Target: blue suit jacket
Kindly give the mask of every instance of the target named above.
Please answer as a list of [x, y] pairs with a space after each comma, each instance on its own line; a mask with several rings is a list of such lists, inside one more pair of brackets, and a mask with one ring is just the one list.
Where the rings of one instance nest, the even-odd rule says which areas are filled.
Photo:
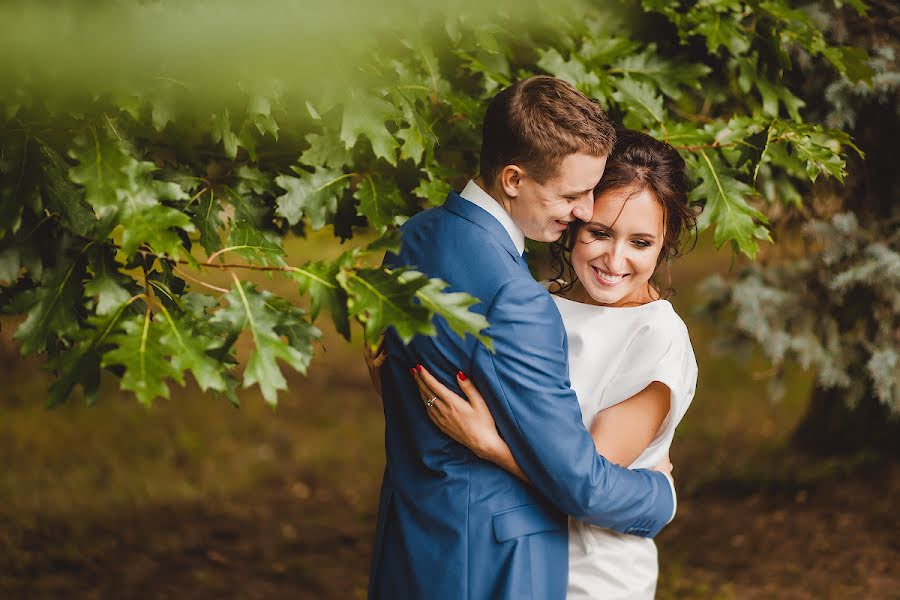
[[[459, 338], [440, 317], [435, 320], [438, 333], [435, 337], [418, 336], [405, 346], [393, 331], [388, 331], [385, 343], [389, 359], [382, 371], [387, 462], [381, 493], [369, 591], [370, 599], [523, 600], [563, 600], [567, 577], [567, 515], [620, 532], [652, 537], [670, 520], [674, 507], [671, 488], [662, 473], [620, 468], [597, 454], [591, 437], [584, 427], [576, 396], [568, 384], [567, 340], [561, 317], [550, 295], [535, 281], [502, 225], [484, 210], [452, 192], [443, 206], [420, 213], [404, 225], [402, 252], [385, 258], [386, 267], [409, 265], [449, 283], [449, 290], [467, 292], [482, 300], [473, 309], [487, 316], [496, 352], [492, 354], [472, 337]], [[525, 483], [444, 435], [430, 422], [409, 369], [419, 361], [447, 386], [459, 392], [454, 375], [460, 369], [469, 376], [485, 397], [501, 433], [532, 485]]]

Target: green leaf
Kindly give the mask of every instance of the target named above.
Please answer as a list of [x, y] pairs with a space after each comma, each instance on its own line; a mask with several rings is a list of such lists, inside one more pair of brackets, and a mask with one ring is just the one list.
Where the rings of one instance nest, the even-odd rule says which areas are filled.
[[451, 174], [443, 169], [440, 165], [434, 163], [424, 166], [422, 170], [425, 174], [426, 178], [420, 178], [418, 186], [412, 190], [414, 196], [427, 200], [429, 206], [437, 206], [443, 204], [452, 189], [446, 178]]
[[238, 136], [234, 132], [231, 127], [230, 115], [228, 110], [224, 108], [223, 112], [215, 114], [211, 116], [211, 132], [212, 138], [214, 143], [222, 142], [226, 156], [231, 159], [236, 158], [239, 144]]
[[683, 87], [699, 89], [703, 77], [712, 71], [709, 67], [703, 64], [678, 62], [659, 56], [656, 45], [651, 43], [642, 52], [626, 54], [616, 61], [609, 72], [616, 73], [621, 73], [630, 78], [654, 85], [664, 94], [673, 99], [681, 98]]
[[155, 253], [168, 255], [176, 259], [186, 253], [182, 244], [182, 239], [176, 230], [195, 231], [194, 226], [187, 215], [179, 210], [158, 204], [152, 204], [148, 206], [142, 206], [135, 202], [125, 211], [120, 220], [123, 226], [122, 241], [122, 251], [129, 255], [134, 253], [141, 244], [148, 244]]
[[366, 217], [371, 227], [382, 233], [388, 226], [401, 224], [405, 220], [408, 206], [399, 189], [393, 180], [376, 175], [367, 175], [358, 185], [354, 195], [359, 201], [358, 213]]
[[250, 99], [248, 104], [246, 122], [255, 126], [260, 135], [269, 134], [276, 140], [278, 139], [279, 126], [271, 114], [271, 103], [268, 98], [258, 94], [253, 94]]
[[167, 380], [172, 379], [182, 385], [184, 384], [182, 372], [166, 359], [168, 349], [161, 341], [161, 337], [168, 328], [153, 319], [149, 310], [145, 315], [123, 320], [120, 325], [122, 331], [109, 335], [109, 341], [117, 347], [109, 351], [102, 358], [102, 366], [122, 365], [125, 369], [121, 379], [120, 388], [134, 392], [139, 401], [149, 407], [156, 398], [169, 398], [170, 391]]
[[638, 55], [641, 50], [641, 43], [626, 36], [603, 33], [598, 35], [588, 35], [582, 40], [578, 52], [589, 64], [602, 65], [615, 65], [625, 58]]
[[835, 67], [840, 72], [851, 82], [871, 84], [876, 72], [870, 62], [870, 58], [862, 48], [843, 46], [826, 48], [823, 53]]
[[286, 265], [284, 258], [286, 254], [281, 239], [276, 233], [261, 230], [246, 222], [233, 220], [231, 226], [228, 242], [228, 247], [248, 261], [265, 265]]
[[756, 86], [759, 91], [762, 98], [762, 109], [764, 114], [774, 117], [779, 116], [779, 103], [783, 103], [791, 118], [797, 121], [802, 121], [799, 111], [807, 104], [804, 101], [797, 97], [782, 83], [771, 82], [762, 77], [757, 77], [755, 80]]
[[805, 175], [814, 182], [820, 174], [829, 175], [843, 182], [846, 172], [846, 164], [842, 152], [843, 146], [849, 146], [859, 152], [846, 133], [836, 130], [827, 130], [818, 125], [804, 124], [779, 120], [773, 123], [773, 136], [777, 141], [787, 143], [792, 151], [792, 158], [796, 159], [805, 168]]
[[347, 148], [336, 135], [322, 135], [315, 133], [310, 133], [305, 138], [310, 146], [300, 155], [299, 162], [304, 165], [312, 167], [328, 167], [339, 169], [351, 162], [350, 153]]
[[348, 187], [350, 175], [345, 174], [338, 170], [318, 166], [313, 174], [297, 168], [296, 172], [301, 176], [297, 177], [282, 175], [275, 178], [276, 184], [287, 192], [276, 198], [277, 207], [276, 214], [286, 219], [290, 225], [294, 225], [306, 215], [314, 230], [321, 229], [337, 210], [338, 201]]
[[105, 317], [90, 316], [85, 324], [73, 333], [74, 343], [71, 348], [48, 361], [47, 368], [59, 373], [58, 377], [50, 386], [47, 403], [48, 407], [56, 406], [66, 401], [76, 385], [82, 385], [88, 404], [94, 404], [99, 388], [103, 354], [109, 346], [108, 339], [110, 335], [116, 328], [126, 308], [124, 301]]
[[400, 155], [401, 159], [407, 159], [412, 160], [416, 165], [421, 162], [427, 143], [433, 145], [433, 133], [430, 137], [421, 129], [419, 124], [408, 127], [399, 129], [396, 134], [403, 142]]
[[663, 99], [648, 84], [635, 81], [629, 78], [616, 79], [615, 86], [616, 90], [613, 94], [613, 98], [626, 113], [624, 120], [625, 126], [634, 129], [643, 129], [663, 122], [665, 114], [663, 104]]
[[0, 283], [12, 284], [17, 280], [21, 265], [19, 250], [15, 247], [11, 247], [0, 251]]
[[160, 204], [160, 200], [180, 200], [188, 197], [177, 182], [154, 180], [149, 176], [155, 169], [155, 164], [135, 159], [110, 122], [109, 127], [98, 131], [92, 127], [89, 134], [76, 138], [76, 147], [70, 154], [80, 163], [70, 170], [70, 178], [85, 187], [85, 198], [100, 218], [114, 220], [123, 226], [122, 249], [127, 254], [133, 254], [140, 245], [148, 243], [157, 253], [164, 253], [176, 258], [185, 253], [177, 230], [195, 231], [188, 215], [180, 211]]
[[664, 139], [673, 146], [678, 147], [703, 146], [711, 144], [715, 139], [716, 130], [722, 125], [720, 123], [717, 127], [699, 128], [695, 123], [677, 122], [667, 122], [664, 129], [661, 123], [659, 127], [649, 129], [650, 134], [659, 139]]
[[40, 164], [40, 171], [41, 181], [40, 185], [41, 195], [45, 205], [48, 209], [59, 214], [63, 222], [71, 231], [80, 236], [87, 237], [97, 223], [97, 219], [91, 208], [83, 199], [81, 190], [74, 186], [68, 175], [68, 166], [62, 157], [54, 150], [40, 140], [36, 140], [40, 150], [41, 159]]
[[389, 229], [377, 239], [366, 246], [366, 250], [372, 252], [386, 252], [399, 253], [402, 246], [402, 238], [400, 229]]
[[75, 137], [75, 145], [69, 155], [79, 163], [70, 169], [70, 180], [83, 186], [85, 190], [84, 200], [92, 207], [98, 218], [105, 218], [118, 213], [122, 200], [123, 191], [131, 189], [131, 184], [139, 169], [145, 169], [127, 152], [122, 143], [105, 128], [98, 132], [94, 127], [88, 133]]
[[398, 91], [394, 93], [396, 103], [400, 106], [408, 126], [402, 127], [397, 131], [396, 136], [404, 142], [401, 148], [400, 158], [412, 160], [414, 164], [420, 164], [426, 151], [432, 151], [438, 140], [436, 135], [432, 128], [423, 116], [418, 111], [413, 101], [405, 94]]
[[176, 113], [176, 104], [174, 99], [169, 95], [157, 95], [151, 101], [151, 121], [153, 126], [156, 131], [161, 132], [164, 130], [167, 124], [174, 121]]
[[701, 181], [690, 194], [693, 201], [705, 202], [704, 210], [698, 222], [702, 229], [715, 224], [714, 240], [718, 248], [731, 240], [739, 249], [753, 260], [758, 249], [757, 239], [771, 241], [767, 228], [756, 221], [767, 223], [766, 217], [747, 203], [746, 199], [755, 195], [753, 188], [735, 178], [721, 162], [716, 153], [700, 150], [699, 155], [690, 161], [694, 173]]
[[742, 169], [745, 165], [758, 164], [766, 150], [771, 136], [771, 122], [767, 119], [747, 117], [735, 117], [723, 124], [719, 122], [707, 124], [705, 131], [715, 134], [713, 140], [717, 145], [726, 148], [733, 146], [737, 149], [736, 154], [730, 158], [731, 164], [737, 169]]
[[95, 312], [99, 315], [108, 315], [117, 309], [132, 296], [132, 292], [126, 287], [133, 284], [133, 280], [119, 272], [119, 266], [114, 257], [115, 253], [114, 248], [95, 246], [88, 252], [88, 265], [94, 276], [85, 284], [84, 293], [95, 298]]
[[279, 321], [274, 331], [279, 335], [285, 337], [290, 345], [306, 357], [306, 363], [301, 372], [305, 373], [314, 352], [313, 347], [314, 342], [322, 337], [321, 331], [306, 320], [306, 312], [294, 306], [286, 299], [276, 296], [271, 296], [268, 301], [269, 306], [280, 313]]
[[580, 60], [576, 54], [569, 59], [565, 59], [554, 47], [548, 50], [537, 50], [540, 57], [536, 65], [541, 69], [554, 76], [570, 83], [589, 96], [603, 98], [603, 94], [598, 92], [601, 83], [598, 75]]
[[358, 94], [345, 101], [340, 137], [348, 150], [354, 147], [360, 136], [366, 137], [369, 141], [375, 156], [386, 160], [390, 164], [396, 167], [398, 142], [386, 127], [386, 123], [390, 121], [395, 122], [401, 118], [401, 113], [391, 104], [378, 96]]
[[322, 308], [327, 308], [332, 317], [336, 330], [346, 339], [350, 339], [349, 317], [347, 307], [347, 293], [340, 285], [337, 279], [337, 275], [343, 268], [347, 268], [353, 263], [359, 252], [347, 251], [334, 261], [312, 261], [286, 274], [299, 283], [299, 290], [301, 294], [309, 294], [311, 299], [311, 318], [315, 321]]
[[404, 342], [409, 342], [416, 334], [433, 335], [435, 330], [429, 309], [414, 301], [416, 293], [430, 282], [424, 275], [415, 276], [409, 275], [404, 276], [405, 270], [390, 270], [363, 268], [358, 270], [341, 270], [337, 275], [337, 279], [348, 295], [348, 307], [350, 316], [357, 318], [364, 325], [364, 335], [367, 343], [374, 344], [380, 335], [387, 327], [392, 326]]
[[[249, 331], [252, 336], [254, 348], [244, 373], [243, 388], [258, 384], [265, 400], [272, 405], [277, 404], [277, 392], [288, 388], [278, 363], [279, 359], [304, 374], [312, 357], [312, 347], [299, 344], [299, 348], [280, 339], [279, 330], [287, 336], [289, 328], [303, 328], [303, 320], [296, 308], [286, 312], [283, 306], [270, 304], [271, 293], [257, 290], [252, 284], [236, 282], [229, 293], [224, 296], [230, 305], [218, 311], [212, 320], [225, 322]], [[315, 337], [308, 329], [310, 336]]]
[[131, 295], [128, 290], [121, 286], [118, 280], [105, 274], [94, 278], [85, 285], [85, 293], [96, 298], [96, 313], [99, 315], [107, 315], [117, 308], [121, 303], [127, 300]]
[[237, 189], [230, 188], [226, 188], [227, 200], [234, 210], [234, 219], [261, 228], [266, 220], [266, 216], [269, 210], [263, 201], [255, 196], [255, 192], [251, 188], [261, 183], [244, 179], [238, 184]]
[[20, 341], [22, 355], [45, 351], [48, 340], [71, 333], [78, 328], [80, 319], [78, 311], [81, 306], [82, 290], [81, 282], [85, 275], [84, 261], [80, 258], [74, 262], [62, 263], [46, 272], [40, 286], [37, 290], [34, 302], [28, 311], [28, 316], [15, 333], [14, 338]]
[[243, 164], [236, 172], [239, 181], [235, 189], [238, 194], [245, 195], [254, 194], [260, 196], [266, 195], [272, 193], [273, 189], [271, 175], [260, 170]]
[[222, 205], [211, 189], [200, 194], [196, 208], [193, 213], [191, 219], [200, 236], [199, 240], [208, 256], [222, 248], [221, 231], [224, 225], [220, 216], [222, 212]]
[[[489, 326], [487, 319], [481, 314], [469, 311], [468, 308], [480, 301], [469, 294], [460, 292], [448, 293], [442, 291], [449, 285], [440, 279], [432, 278], [428, 283], [416, 292], [416, 296], [424, 307], [445, 319], [451, 329], [464, 339], [467, 334], [472, 335], [493, 352], [492, 340], [481, 332]], [[402, 277], [414, 277], [419, 275], [414, 272], [406, 271]]]
[[691, 32], [705, 37], [708, 50], [711, 54], [717, 53], [718, 49], [724, 46], [733, 55], [742, 55], [750, 49], [750, 32], [743, 28], [739, 21], [742, 17], [741, 12], [743, 7], [740, 2], [730, 0], [720, 1], [712, 3], [699, 3], [690, 11], [689, 18], [695, 24]]
[[227, 386], [222, 363], [211, 355], [210, 351], [219, 346], [221, 341], [205, 334], [202, 328], [194, 326], [193, 321], [185, 319], [176, 321], [166, 309], [155, 319], [168, 327], [159, 339], [160, 344], [171, 357], [171, 366], [180, 373], [189, 370], [203, 391], [214, 390], [225, 393]]
[[[470, 72], [481, 77], [483, 92], [481, 96], [485, 98], [491, 97], [500, 89], [507, 87], [512, 83], [512, 71], [507, 57], [502, 53], [491, 52], [481, 49], [477, 49], [472, 53], [464, 50], [456, 49], [455, 54], [464, 60], [463, 66]], [[476, 101], [478, 100], [467, 94], [450, 96], [451, 103], [459, 102]], [[462, 111], [467, 114], [471, 114], [471, 111]]]

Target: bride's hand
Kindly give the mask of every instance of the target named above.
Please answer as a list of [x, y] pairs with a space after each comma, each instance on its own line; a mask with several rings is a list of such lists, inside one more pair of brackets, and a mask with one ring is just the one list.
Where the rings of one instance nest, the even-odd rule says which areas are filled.
[[673, 467], [668, 451], [667, 453], [656, 466], [654, 466], [652, 470], [658, 471], [668, 475], [672, 478]]
[[498, 446], [504, 443], [497, 430], [495, 422], [482, 396], [468, 378], [460, 372], [457, 373], [457, 383], [468, 398], [468, 402], [435, 379], [424, 367], [419, 365], [410, 371], [417, 382], [427, 415], [439, 429], [454, 440], [468, 447], [481, 458], [489, 459], [496, 454]]
[[386, 359], [387, 355], [383, 347], [384, 339], [383, 333], [379, 338], [375, 348], [370, 347], [368, 343], [363, 342], [363, 352], [364, 356], [372, 383], [379, 398], [382, 397], [380, 370]]

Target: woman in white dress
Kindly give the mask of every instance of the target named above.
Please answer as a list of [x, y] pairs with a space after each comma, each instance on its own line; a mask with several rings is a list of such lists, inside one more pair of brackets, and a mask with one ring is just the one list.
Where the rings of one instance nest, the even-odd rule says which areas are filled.
[[[633, 468], [651, 468], [666, 461], [675, 430], [693, 399], [697, 376], [697, 367], [687, 329], [654, 279], [658, 266], [680, 254], [684, 234], [695, 225], [695, 216], [688, 204], [684, 161], [672, 147], [643, 133], [621, 130], [602, 179], [596, 189], [593, 217], [588, 223], [574, 225], [556, 248], [563, 276], [570, 275], [569, 283], [561, 278], [549, 286], [566, 327], [569, 343], [569, 368], [572, 387], [577, 393], [585, 424], [594, 438], [598, 452], [614, 463]], [[568, 599], [641, 599], [654, 597], [658, 572], [656, 547], [653, 540], [616, 533], [570, 519]], [[469, 402], [443, 386], [420, 366], [416, 377], [424, 398], [439, 398], [427, 412], [441, 430], [479, 455], [526, 479], [496, 428], [491, 414], [478, 391], [462, 373], [457, 379]]]

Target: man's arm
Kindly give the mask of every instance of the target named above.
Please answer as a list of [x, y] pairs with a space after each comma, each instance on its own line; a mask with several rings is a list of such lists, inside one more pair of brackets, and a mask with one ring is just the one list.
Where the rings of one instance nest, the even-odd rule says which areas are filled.
[[481, 345], [476, 351], [471, 369], [473, 382], [484, 395], [499, 430], [527, 479], [560, 509], [578, 519], [617, 531], [653, 537], [673, 515], [674, 501], [668, 480], [660, 473], [642, 470], [630, 471], [611, 463], [596, 452], [593, 440], [583, 424], [576, 396], [569, 386], [561, 318], [550, 296], [541, 289], [522, 281], [510, 281], [499, 291], [487, 316], [495, 349], [493, 354]]
[[[496, 428], [496, 424], [483, 396], [461, 372], [457, 373], [457, 383], [465, 398], [446, 387], [423, 366], [417, 364], [417, 371], [411, 371], [419, 387], [421, 399], [427, 408], [426, 414], [441, 431], [473, 452], [479, 457], [492, 462], [526, 482], [530, 482]], [[659, 382], [653, 382], [638, 394], [598, 413], [593, 420], [590, 431], [598, 453], [614, 463], [626, 467], [633, 463], [652, 441], [669, 411], [669, 388]], [[671, 474], [672, 468], [668, 455], [653, 470]]]

